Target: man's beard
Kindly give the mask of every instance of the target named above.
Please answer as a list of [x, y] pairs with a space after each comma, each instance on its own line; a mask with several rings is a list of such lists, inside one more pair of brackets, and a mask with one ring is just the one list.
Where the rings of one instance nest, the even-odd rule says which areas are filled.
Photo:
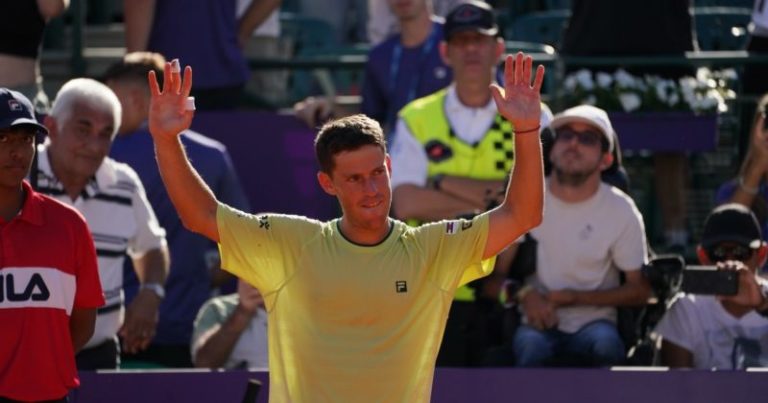
[[552, 167], [555, 179], [560, 185], [571, 187], [578, 187], [584, 184], [591, 175], [599, 169], [597, 167], [590, 169], [581, 171], [571, 172], [566, 172], [556, 166]]

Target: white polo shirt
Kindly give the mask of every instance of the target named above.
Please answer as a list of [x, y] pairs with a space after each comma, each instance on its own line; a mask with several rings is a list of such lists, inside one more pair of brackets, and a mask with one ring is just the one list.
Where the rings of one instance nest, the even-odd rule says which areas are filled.
[[126, 253], [133, 258], [140, 258], [148, 251], [166, 246], [165, 231], [160, 226], [148, 201], [142, 183], [134, 170], [125, 164], [117, 162], [107, 157], [78, 198], [73, 201], [66, 193], [63, 186], [53, 174], [47, 152], [48, 142], [38, 146], [37, 191], [75, 208], [84, 216], [89, 227], [96, 247], [100, 279], [106, 302], [98, 311], [94, 334], [85, 347], [92, 347], [98, 345], [115, 336], [124, 319], [123, 268]]

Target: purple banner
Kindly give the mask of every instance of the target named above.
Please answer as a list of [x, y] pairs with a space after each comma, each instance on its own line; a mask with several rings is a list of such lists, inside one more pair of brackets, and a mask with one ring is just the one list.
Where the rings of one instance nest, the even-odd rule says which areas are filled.
[[264, 112], [242, 111], [196, 113], [193, 123], [193, 129], [218, 140], [226, 145], [251, 203], [252, 212], [273, 212], [302, 215], [322, 220], [326, 220], [339, 215], [336, 200], [321, 189], [316, 178], [318, 168], [315, 160], [313, 144], [315, 133], [294, 117]]
[[718, 137], [718, 119], [716, 115], [697, 116], [684, 113], [611, 113], [610, 118], [617, 134], [622, 150], [640, 150], [686, 152], [695, 152], [712, 151], [717, 147]]
[[[498, 402], [553, 403], [561, 402], [624, 403], [737, 402], [741, 403], [764, 402], [768, 400], [768, 372], [678, 370], [666, 371], [659, 368], [643, 370], [575, 369], [477, 369], [437, 368], [432, 395], [432, 403], [494, 403]], [[71, 403], [170, 403], [175, 402], [196, 403], [252, 403], [243, 401], [249, 379], [256, 379], [263, 384], [256, 402], [266, 403], [268, 395], [268, 377], [266, 372], [192, 370], [184, 372], [157, 371], [137, 372], [81, 372], [82, 386], [71, 394]], [[382, 379], [374, 382], [388, 382]]]

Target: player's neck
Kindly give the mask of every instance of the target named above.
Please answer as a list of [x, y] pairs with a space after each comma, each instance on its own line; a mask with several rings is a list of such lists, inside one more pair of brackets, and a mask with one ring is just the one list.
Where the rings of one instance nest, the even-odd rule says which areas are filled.
[[425, 42], [430, 35], [433, 28], [433, 24], [429, 12], [425, 12], [416, 18], [400, 21], [401, 37], [401, 42], [404, 47], [415, 47], [420, 45]]
[[384, 241], [389, 234], [393, 223], [387, 216], [380, 222], [373, 223], [369, 222], [363, 223], [356, 223], [343, 216], [339, 223], [339, 229], [345, 238], [354, 244], [367, 246], [372, 245], [376, 245]]

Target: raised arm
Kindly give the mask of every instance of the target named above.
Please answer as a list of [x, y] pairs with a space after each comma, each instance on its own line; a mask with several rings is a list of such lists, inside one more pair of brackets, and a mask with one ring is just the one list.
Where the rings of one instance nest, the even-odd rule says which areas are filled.
[[738, 203], [750, 208], [759, 192], [760, 187], [768, 172], [768, 131], [763, 128], [765, 117], [759, 112], [754, 123], [750, 134], [751, 140], [751, 145], [740, 171], [739, 181], [730, 202]]
[[543, 167], [539, 128], [541, 110], [540, 93], [544, 75], [544, 66], [538, 65], [535, 76], [531, 85], [532, 65], [532, 58], [519, 52], [516, 56], [508, 55], [505, 62], [504, 81], [504, 89], [493, 83], [492, 93], [500, 114], [512, 124], [515, 132], [515, 140], [516, 160], [504, 200], [498, 207], [490, 211], [490, 225], [488, 239], [483, 257], [487, 258], [497, 254], [524, 233], [540, 224], [543, 216], [544, 183], [543, 174]]
[[164, 69], [164, 84], [161, 92], [154, 72], [150, 71], [148, 79], [151, 93], [149, 116], [149, 127], [154, 143], [160, 173], [171, 200], [185, 227], [191, 231], [199, 233], [218, 243], [219, 237], [216, 218], [218, 202], [213, 193], [189, 162], [180, 139], [180, 134], [190, 127], [194, 112], [185, 108], [186, 101], [190, 93], [192, 82], [192, 70], [190, 66], [185, 67], [183, 81], [178, 67], [172, 72], [172, 62], [167, 62]]

